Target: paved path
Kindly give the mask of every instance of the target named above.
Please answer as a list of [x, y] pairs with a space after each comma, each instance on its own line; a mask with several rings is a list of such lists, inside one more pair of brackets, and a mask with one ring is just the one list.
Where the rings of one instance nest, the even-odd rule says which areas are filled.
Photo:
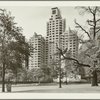
[[[32, 85], [24, 86], [13, 86], [12, 89], [12, 93], [100, 93], [100, 86], [96, 87], [95, 85], [95, 87], [91, 87], [91, 85], [89, 84], [70, 84], [68, 85], [62, 85], [62, 88], [58, 88], [60, 87], [57, 85], [45, 86], [47, 85], [43, 86], [36, 86]], [[1, 91], [1, 87], [0, 89]]]

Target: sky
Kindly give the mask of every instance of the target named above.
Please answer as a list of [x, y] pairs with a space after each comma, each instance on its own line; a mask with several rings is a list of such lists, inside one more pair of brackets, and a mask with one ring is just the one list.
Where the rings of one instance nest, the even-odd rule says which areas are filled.
[[[10, 11], [12, 16], [15, 16], [15, 22], [19, 23], [16, 25], [19, 26], [23, 28], [23, 35], [26, 36], [27, 40], [28, 39], [33, 36], [34, 32], [37, 32], [35, 33], [40, 34], [44, 36], [45, 38], [46, 34], [46, 23], [48, 22], [51, 15], [51, 10], [52, 6], [1, 6], [0, 8], [5, 9], [8, 11]], [[67, 31], [69, 27], [73, 29], [75, 29], [75, 25], [74, 21], [76, 18], [77, 22], [78, 22], [83, 25], [85, 24], [83, 24], [85, 21], [87, 16], [84, 15], [84, 16], [79, 15], [79, 11], [73, 7], [69, 6], [71, 7], [65, 6], [61, 6], [57, 7], [59, 8], [61, 12], [62, 18], [66, 19], [66, 29]], [[56, 7], [58, 6], [54, 6], [52, 7]]]

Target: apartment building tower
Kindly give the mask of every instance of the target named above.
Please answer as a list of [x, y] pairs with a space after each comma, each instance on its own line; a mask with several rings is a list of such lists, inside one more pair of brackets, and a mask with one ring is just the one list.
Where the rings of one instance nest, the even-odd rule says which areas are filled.
[[51, 11], [51, 17], [50, 17], [48, 22], [47, 23], [47, 35], [46, 40], [47, 46], [46, 51], [47, 55], [46, 59], [48, 63], [51, 63], [53, 57], [56, 61], [57, 60], [59, 59], [59, 56], [56, 55], [55, 57], [54, 54], [58, 51], [57, 46], [57, 44], [58, 46], [61, 41], [61, 35], [64, 31], [65, 33], [65, 19], [62, 19], [62, 17], [60, 11], [57, 7], [54, 8], [52, 8]]
[[29, 69], [36, 68], [38, 68], [44, 65], [45, 63], [45, 48], [44, 50], [45, 46], [45, 39], [41, 36], [43, 35], [39, 35], [36, 33], [34, 33], [33, 38], [32, 36], [29, 40], [29, 42], [31, 53], [29, 59]]

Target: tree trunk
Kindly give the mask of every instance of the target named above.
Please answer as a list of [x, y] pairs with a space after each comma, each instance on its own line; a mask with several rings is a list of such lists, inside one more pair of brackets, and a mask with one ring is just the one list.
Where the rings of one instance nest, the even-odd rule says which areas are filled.
[[97, 71], [95, 69], [92, 74], [91, 82], [91, 86], [98, 86], [97, 75]]
[[17, 68], [16, 71], [16, 85], [18, 80], [17, 79], [18, 77], [17, 72]]
[[38, 80], [38, 84], [42, 83], [41, 82], [39, 77]]
[[5, 92], [5, 63], [3, 63], [2, 74], [2, 92]]
[[67, 72], [66, 75], [66, 86], [68, 84], [67, 79]]

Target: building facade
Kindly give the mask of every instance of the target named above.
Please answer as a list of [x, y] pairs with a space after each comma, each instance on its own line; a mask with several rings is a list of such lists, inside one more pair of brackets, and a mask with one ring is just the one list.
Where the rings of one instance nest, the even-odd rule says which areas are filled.
[[29, 40], [29, 42], [31, 53], [29, 59], [29, 69], [36, 68], [38, 68], [44, 65], [45, 63], [45, 48], [44, 50], [45, 46], [45, 40], [42, 36], [37, 34], [38, 33], [34, 33], [33, 38], [32, 36]]
[[48, 65], [52, 63], [52, 61], [56, 61], [59, 60], [59, 55], [55, 55], [58, 51], [57, 46], [61, 48], [63, 50], [67, 48], [71, 51], [71, 55], [76, 58], [78, 54], [78, 41], [77, 32], [75, 30], [71, 30], [70, 27], [68, 31], [64, 31], [67, 29], [65, 29], [66, 25], [65, 19], [62, 18], [60, 10], [56, 7], [55, 8], [51, 8], [51, 17], [50, 17], [48, 22], [47, 23], [47, 35], [45, 40], [41, 35], [39, 35], [36, 33], [34, 33], [33, 37], [30, 38], [29, 43], [31, 47], [31, 56], [29, 58], [29, 67], [30, 69], [35, 68], [41, 67], [43, 65]]
[[59, 56], [56, 55], [55, 57], [54, 54], [58, 51], [57, 48], [57, 44], [58, 46], [61, 42], [61, 35], [65, 30], [65, 19], [62, 19], [60, 11], [57, 7], [53, 8], [51, 10], [51, 17], [50, 17], [48, 22], [47, 23], [47, 37], [46, 38], [47, 46], [46, 53], [47, 51], [47, 55], [46, 59], [47, 57], [47, 62], [50, 63], [51, 63], [53, 57], [55, 60], [59, 59]]
[[[68, 57], [76, 58], [77, 60], [78, 54], [78, 44], [79, 46], [78, 41], [77, 31], [73, 30], [72, 31], [69, 27], [69, 30], [63, 33], [62, 35], [61, 42], [62, 40], [61, 45], [62, 50], [65, 50], [67, 47], [67, 53], [65, 55]], [[69, 66], [69, 61], [67, 60], [63, 60], [61, 65], [63, 66], [61, 67], [66, 69], [65, 66]], [[70, 64], [70, 67], [74, 66], [72, 65], [74, 64]], [[71, 63], [73, 62], [72, 60]]]
[[68, 49], [70, 52], [72, 57], [77, 58], [78, 54], [78, 47], [79, 45], [78, 40], [77, 31], [75, 30], [71, 30], [69, 27], [69, 30], [63, 34], [64, 38], [63, 36], [64, 44], [63, 42], [64, 46], [63, 44], [63, 49], [68, 48]]
[[46, 52], [47, 58], [46, 56], [46, 61], [49, 65], [52, 61], [52, 59], [56, 60], [54, 61], [59, 60], [59, 55], [55, 55], [58, 51], [57, 46], [58, 46], [63, 50], [67, 48], [70, 49], [71, 53], [73, 57], [77, 57], [78, 53], [78, 41], [77, 32], [75, 30], [71, 30], [70, 27], [68, 31], [65, 31], [66, 25], [65, 19], [62, 18], [60, 10], [56, 7], [54, 8], [52, 8], [51, 11], [51, 16], [48, 22], [47, 23], [47, 30], [46, 45]]

